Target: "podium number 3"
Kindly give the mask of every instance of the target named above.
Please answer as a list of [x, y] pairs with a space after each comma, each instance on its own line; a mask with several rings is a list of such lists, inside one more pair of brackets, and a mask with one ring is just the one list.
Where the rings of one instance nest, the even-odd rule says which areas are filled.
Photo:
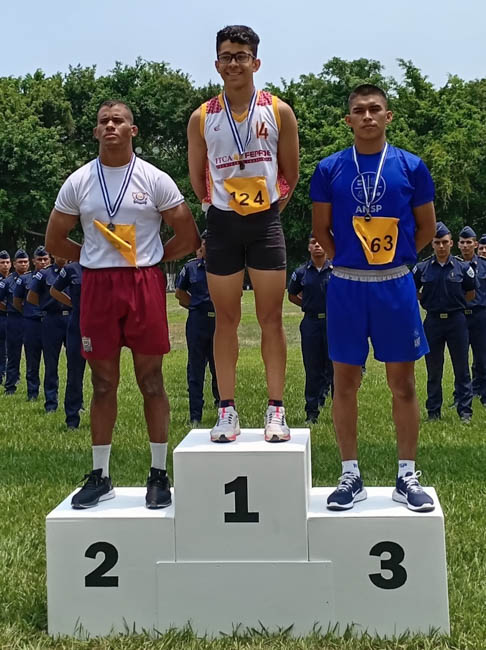
[[85, 577], [85, 587], [118, 587], [118, 576], [106, 576], [105, 574], [115, 566], [118, 560], [118, 552], [115, 546], [107, 542], [96, 542], [89, 546], [85, 553], [85, 557], [95, 559], [99, 553], [104, 553], [104, 559], [99, 566]]
[[399, 544], [389, 541], [383, 541], [374, 545], [370, 551], [370, 555], [380, 557], [385, 553], [389, 555], [388, 559], [381, 559], [380, 566], [382, 571], [386, 570], [391, 573], [391, 577], [386, 578], [380, 573], [369, 574], [370, 581], [377, 587], [383, 589], [396, 589], [402, 587], [407, 580], [407, 572], [401, 563], [405, 557], [405, 553], [403, 549]]
[[225, 523], [259, 523], [259, 512], [248, 512], [248, 478], [245, 476], [240, 476], [230, 482], [225, 484], [225, 494], [234, 493], [235, 508], [234, 512], [224, 512], [224, 519]]

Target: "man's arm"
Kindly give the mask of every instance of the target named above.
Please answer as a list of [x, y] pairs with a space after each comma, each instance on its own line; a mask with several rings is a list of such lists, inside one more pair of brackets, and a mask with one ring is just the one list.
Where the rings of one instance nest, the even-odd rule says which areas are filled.
[[294, 294], [288, 293], [288, 300], [299, 307], [303, 306], [302, 305], [302, 296], [301, 294], [297, 295]]
[[79, 261], [81, 248], [80, 244], [68, 238], [68, 234], [75, 226], [79, 219], [77, 215], [72, 215], [60, 212], [54, 208], [51, 213], [47, 227], [46, 233], [45, 246], [49, 253], [73, 261]]
[[327, 203], [313, 202], [312, 207], [312, 233], [332, 261], [335, 255], [335, 246], [334, 239], [331, 232], [332, 226], [332, 203]]
[[435, 235], [436, 229], [436, 220], [434, 204], [433, 202], [429, 202], [417, 207], [413, 208], [413, 212], [415, 219], [416, 228], [415, 237], [415, 244], [417, 253], [421, 251], [427, 245], [431, 242]]
[[188, 207], [184, 202], [177, 206], [161, 213], [164, 220], [174, 231], [174, 235], [164, 246], [164, 256], [162, 261], [166, 262], [179, 259], [196, 250], [200, 247], [201, 242], [197, 226], [191, 213]]
[[290, 199], [298, 181], [299, 175], [299, 145], [297, 121], [291, 108], [285, 103], [279, 100], [278, 107], [280, 118], [280, 131], [278, 143], [278, 151], [277, 155], [279, 172], [282, 174], [289, 186], [289, 193], [279, 201], [279, 209], [281, 213]]
[[181, 306], [185, 308], [189, 308], [191, 297], [189, 293], [179, 288], [176, 288], [175, 295], [176, 298]]
[[36, 306], [39, 306], [39, 294], [33, 290], [29, 290], [27, 294], [27, 302], [28, 302]]
[[13, 305], [15, 309], [21, 313], [23, 312], [23, 302], [21, 298], [17, 296], [13, 296]]
[[71, 308], [72, 306], [72, 302], [70, 297], [66, 294], [56, 289], [52, 286], [50, 289], [50, 295], [59, 302]]
[[188, 144], [188, 159], [190, 180], [194, 191], [199, 200], [203, 201], [207, 194], [206, 181], [207, 148], [206, 143], [200, 132], [201, 110], [199, 107], [191, 116], [189, 121], [187, 130]]

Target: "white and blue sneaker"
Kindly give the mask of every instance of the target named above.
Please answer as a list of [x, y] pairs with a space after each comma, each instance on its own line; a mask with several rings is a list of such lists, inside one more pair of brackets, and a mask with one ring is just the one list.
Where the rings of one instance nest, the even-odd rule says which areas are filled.
[[335, 491], [331, 493], [327, 500], [327, 508], [331, 510], [344, 510], [351, 509], [355, 502], [361, 501], [367, 499], [367, 493], [364, 487], [362, 478], [357, 474], [350, 472], [346, 472], [339, 478], [339, 483]]
[[401, 477], [397, 477], [396, 483], [396, 487], [391, 498], [395, 501], [406, 504], [408, 508], [414, 511], [430, 511], [434, 509], [435, 505], [433, 499], [423, 489], [418, 480], [422, 472], [418, 471], [414, 473], [410, 472]]

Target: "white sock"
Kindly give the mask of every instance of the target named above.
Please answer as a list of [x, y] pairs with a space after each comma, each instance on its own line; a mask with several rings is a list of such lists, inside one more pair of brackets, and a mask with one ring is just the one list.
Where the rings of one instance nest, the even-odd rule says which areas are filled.
[[342, 461], [342, 473], [352, 473], [357, 475], [360, 476], [360, 471], [358, 465], [358, 461], [356, 460], [349, 460], [345, 461]]
[[407, 473], [411, 472], [412, 474], [415, 473], [415, 460], [399, 460], [398, 463], [398, 476], [401, 477], [405, 476]]
[[102, 477], [106, 477], [109, 476], [109, 464], [111, 449], [111, 444], [106, 445], [92, 445], [93, 465], [93, 470], [102, 468]]
[[151, 463], [151, 467], [164, 470], [166, 469], [166, 460], [168, 443], [158, 443], [150, 442], [151, 454], [152, 458]]

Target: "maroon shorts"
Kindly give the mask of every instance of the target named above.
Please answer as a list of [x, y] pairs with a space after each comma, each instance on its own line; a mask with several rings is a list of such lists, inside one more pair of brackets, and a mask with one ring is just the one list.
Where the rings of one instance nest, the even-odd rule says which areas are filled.
[[166, 309], [166, 283], [164, 273], [157, 267], [137, 268], [84, 269], [82, 279], [80, 324], [83, 356], [87, 359], [103, 360], [112, 358], [123, 346], [129, 347], [133, 352], [149, 355], [164, 355], [170, 350]]

